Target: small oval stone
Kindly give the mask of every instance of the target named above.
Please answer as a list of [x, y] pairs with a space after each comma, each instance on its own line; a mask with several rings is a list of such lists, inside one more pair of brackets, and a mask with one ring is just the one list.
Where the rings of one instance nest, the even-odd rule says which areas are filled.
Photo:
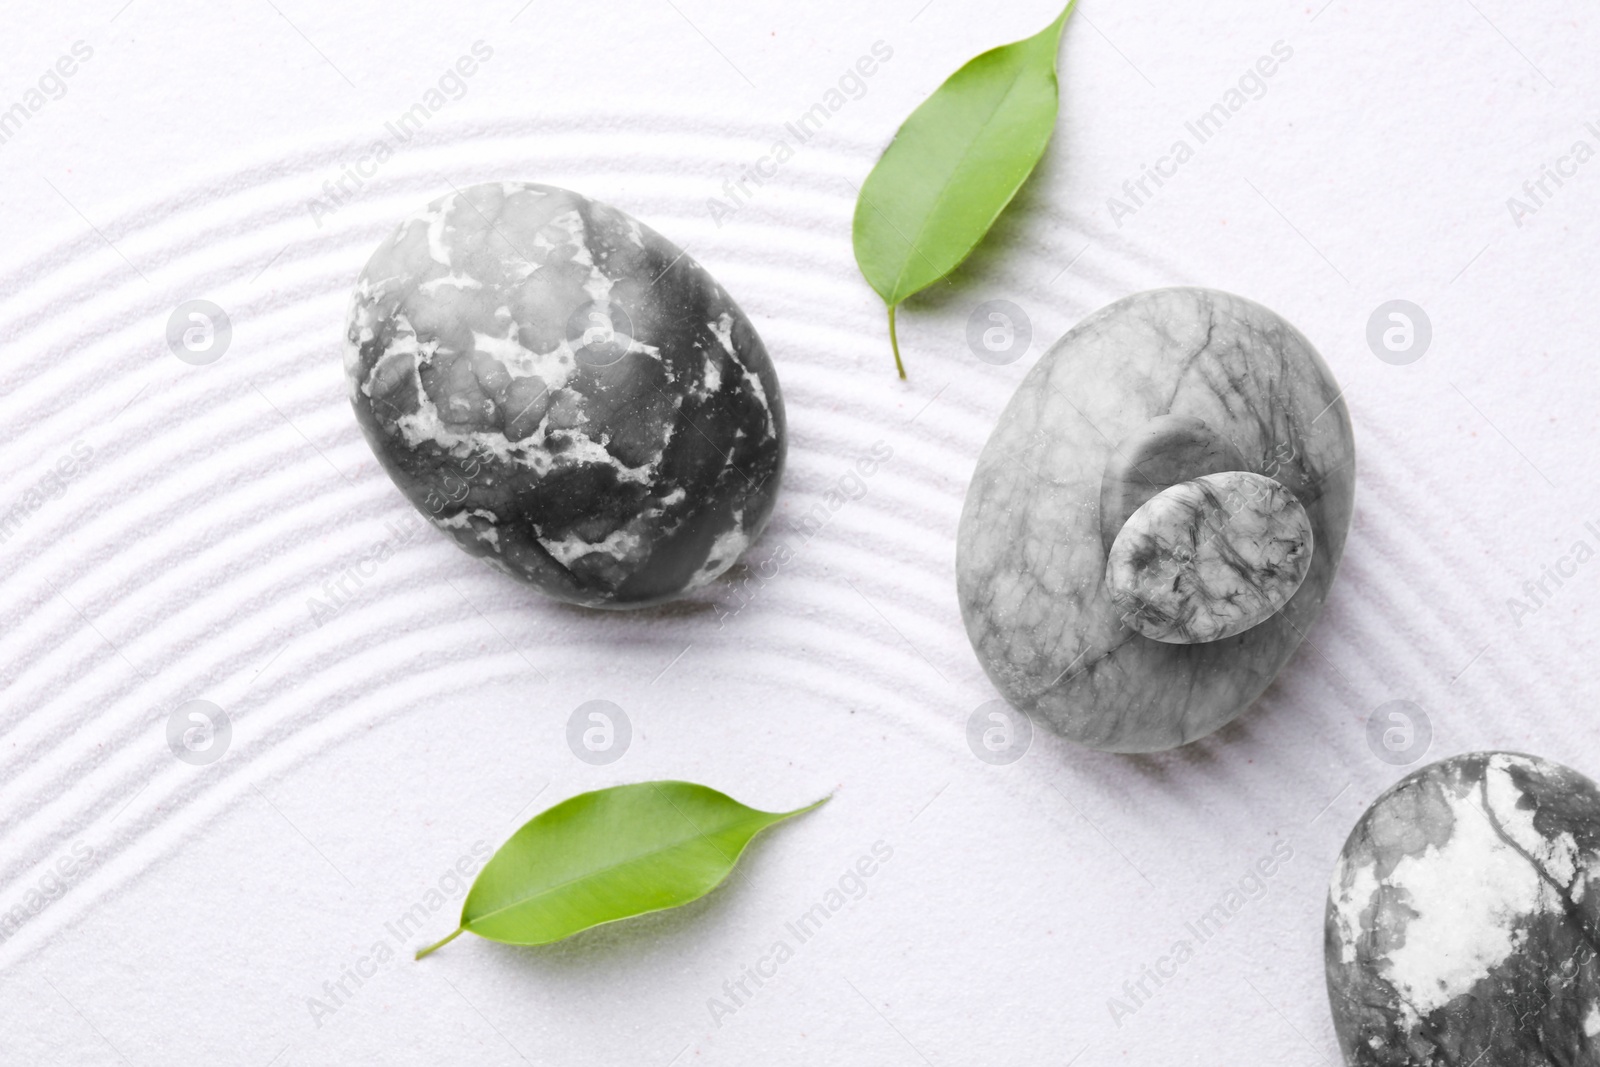
[[1296, 592], [1308, 572], [1314, 545], [1309, 517], [1294, 495], [1274, 479], [1241, 470], [1203, 476], [1170, 487], [1150, 498], [1128, 520], [1110, 548], [1105, 583], [1126, 624], [1149, 639], [1186, 645], [1217, 640], [1248, 630], [1278, 611]]
[[400, 224], [373, 255], [358, 279], [348, 316], [345, 363], [352, 404], [367, 440], [390, 476], [417, 508], [468, 552], [558, 599], [594, 607], [632, 607], [664, 601], [708, 582], [732, 565], [765, 525], [774, 507], [785, 457], [785, 411], [772, 363], [749, 320], [711, 275], [675, 245], [625, 213], [567, 190], [527, 182], [477, 185], [439, 198]]
[[1454, 757], [1417, 770], [1377, 799], [1356, 824], [1337, 862], [1329, 891], [1325, 924], [1325, 969], [1334, 1025], [1347, 1064], [1353, 1067], [1550, 1067], [1600, 1062], [1600, 789], [1575, 770], [1536, 757], [1506, 752], [1479, 752]]

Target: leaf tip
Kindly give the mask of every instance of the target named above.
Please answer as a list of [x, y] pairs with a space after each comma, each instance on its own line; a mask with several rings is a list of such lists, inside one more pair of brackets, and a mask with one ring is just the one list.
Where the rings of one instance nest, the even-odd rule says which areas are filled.
[[832, 800], [836, 791], [830, 793], [808, 805], [795, 810], [789, 813], [790, 816], [796, 816], [805, 814], [822, 806]]
[[1034, 40], [1048, 43], [1051, 54], [1051, 72], [1055, 72], [1058, 65], [1058, 53], [1060, 40], [1066, 23], [1075, 8], [1077, 0], [1068, 0], [1058, 17], [1035, 37]]

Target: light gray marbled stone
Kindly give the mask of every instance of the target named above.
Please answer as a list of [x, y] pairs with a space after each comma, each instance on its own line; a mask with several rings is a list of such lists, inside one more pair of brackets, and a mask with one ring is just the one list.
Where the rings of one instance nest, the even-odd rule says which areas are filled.
[[[1354, 448], [1348, 413], [1332, 375], [1307, 340], [1280, 316], [1244, 298], [1210, 290], [1185, 288], [1140, 292], [1093, 314], [1056, 343], [1026, 375], [981, 454], [962, 513], [957, 552], [958, 593], [969, 637], [989, 677], [1008, 701], [1076, 742], [1111, 751], [1153, 751], [1204, 737], [1242, 713], [1274, 679], [1320, 613], [1344, 547], [1353, 506]], [[1126, 626], [1103, 579], [1107, 559], [1099, 512], [1107, 470], [1118, 462], [1114, 447], [1162, 416], [1198, 419], [1242, 457], [1245, 470], [1282, 482], [1306, 510], [1315, 546], [1305, 580], [1283, 608], [1253, 628], [1220, 640], [1185, 645], [1155, 641]]]
[[1276, 480], [1237, 469], [1173, 485], [1150, 499], [1129, 518], [1111, 548], [1106, 569], [1106, 585], [1126, 624], [1152, 640], [1173, 643], [1194, 643], [1218, 640], [1248, 630], [1274, 613], [1295, 593], [1306, 575], [1313, 552], [1313, 536], [1308, 517], [1299, 502]]

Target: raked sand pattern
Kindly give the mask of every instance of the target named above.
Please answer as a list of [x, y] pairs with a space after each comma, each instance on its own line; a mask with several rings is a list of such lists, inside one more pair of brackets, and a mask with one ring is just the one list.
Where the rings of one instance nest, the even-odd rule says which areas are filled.
[[[1183, 751], [1131, 761], [1067, 745], [1039, 723], [1025, 759], [997, 769], [966, 750], [967, 718], [996, 695], [969, 648], [954, 588], [955, 535], [964, 491], [991, 428], [1043, 347], [1094, 309], [1141, 288], [1210, 280], [1147, 229], [1091, 233], [1049, 190], [1082, 182], [1052, 163], [957, 282], [900, 317], [911, 383], [894, 380], [880, 304], [855, 273], [848, 242], [852, 187], [882, 145], [829, 132], [786, 163], [781, 178], [718, 227], [705, 202], [771, 141], [768, 127], [639, 106], [626, 116], [576, 110], [465, 125], [442, 113], [318, 228], [305, 204], [367, 131], [274, 144], [174, 174], [167, 191], [84, 206], [114, 250], [66, 208], [47, 242], [8, 246], [0, 270], [0, 443], [0, 955], [9, 1034], [45, 1034], [17, 1054], [47, 1062], [62, 1034], [103, 1047], [47, 980], [138, 1063], [178, 1046], [200, 1061], [354, 1062], [387, 1039], [440, 1063], [489, 1031], [438, 976], [445, 973], [519, 1046], [571, 1059], [693, 1043], [706, 1063], [747, 1063], [769, 1005], [811, 1014], [813, 1040], [850, 1044], [829, 1019], [898, 1039], [834, 970], [875, 1000], [899, 973], [919, 994], [882, 1010], [925, 1047], [1024, 1059], [1044, 1041], [1091, 1067], [1120, 1043], [1179, 1056], [1193, 1036], [1163, 1031], [1162, 1011], [1203, 996], [1224, 1039], [1264, 1061], [1300, 1044], [1240, 978], [1260, 986], [1322, 1050], [1333, 1050], [1316, 963], [1279, 952], [1299, 921], [1272, 902], [1119, 1029], [1105, 1002], [1281, 836], [1297, 853], [1267, 901], [1320, 897], [1318, 853], [1391, 774], [1366, 751], [1358, 715], [1389, 692], [1439, 693], [1464, 664], [1435, 744], [1503, 720], [1566, 737], [1563, 688], [1551, 664], [1498, 651], [1505, 620], [1486, 609], [1480, 568], [1496, 517], [1455, 506], [1460, 477], [1417, 454], [1417, 411], [1363, 421], [1361, 516], [1323, 619], [1252, 713]], [[677, 606], [603, 615], [557, 604], [473, 561], [422, 520], [376, 462], [351, 412], [341, 364], [342, 329], [354, 278], [397, 221], [450, 188], [508, 179], [546, 182], [610, 201], [691, 253], [752, 319], [780, 375], [792, 440], [770, 526], [738, 565]], [[536, 959], [486, 950], [462, 961], [483, 980], [397, 960], [318, 1029], [305, 1010], [482, 838], [493, 847], [520, 810], [602, 784], [673, 775], [711, 781], [752, 802], [801, 803], [840, 783], [822, 819], [773, 849], [698, 912]], [[704, 1003], [880, 837], [896, 849], [858, 913], [842, 912], [761, 997], [713, 1032]], [[590, 697], [617, 699], [636, 718], [634, 749], [603, 776], [565, 750], [567, 716]], [[1009, 367], [982, 364], [964, 342], [969, 307], [998, 294], [1028, 309], [1035, 347]], [[177, 360], [165, 338], [174, 307], [201, 297], [226, 309], [232, 345], [204, 367]], [[167, 737], [172, 713], [203, 698], [232, 720], [227, 752], [203, 767], [175, 758]], [[958, 1003], [942, 976], [957, 966], [977, 988], [1036, 990], [1038, 997]], [[1326, 328], [1315, 337], [1342, 380], [1371, 356]], [[175, 1005], [208, 1025], [149, 1037], [140, 1027]], [[1094, 920], [1078, 930], [1035, 905], [1070, 898]], [[219, 901], [251, 907], [254, 923], [227, 922]], [[649, 1019], [644, 1032], [615, 1025], [623, 1009]], [[154, 1011], [140, 989], [181, 991]], [[982, 932], [971, 944], [937, 936], [958, 926]]]

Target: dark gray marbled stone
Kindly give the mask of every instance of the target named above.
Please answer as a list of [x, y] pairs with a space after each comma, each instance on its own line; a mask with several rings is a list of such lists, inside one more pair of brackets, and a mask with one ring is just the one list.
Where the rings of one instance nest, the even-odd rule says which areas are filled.
[[[1094, 313], [1055, 344], [1027, 374], [986, 444], [969, 488], [958, 537], [956, 583], [969, 638], [989, 677], [1009, 702], [1079, 743], [1114, 751], [1160, 751], [1203, 737], [1238, 716], [1269, 685], [1319, 615], [1344, 548], [1353, 505], [1354, 449], [1348, 414], [1337, 384], [1309, 342], [1278, 315], [1242, 297], [1188, 287], [1139, 293]], [[1121, 461], [1113, 446], [1171, 414], [1200, 420], [1243, 458], [1245, 470], [1278, 480], [1301, 502], [1311, 523], [1315, 547], [1307, 576], [1287, 605], [1263, 622], [1233, 637], [1193, 645], [1153, 641], [1125, 624], [1103, 580], [1106, 560], [1099, 510], [1107, 470]]]
[[737, 305], [700, 265], [654, 231], [616, 209], [555, 187], [510, 182], [479, 185], [442, 197], [401, 223], [375, 252], [357, 282], [348, 318], [345, 368], [358, 421], [382, 465], [415, 506], [470, 553], [558, 599], [594, 607], [630, 607], [664, 601], [708, 582], [734, 563], [770, 518], [785, 459], [785, 418], [778, 382], [761, 340]]
[[1232, 470], [1173, 485], [1150, 499], [1128, 519], [1108, 554], [1105, 583], [1126, 624], [1152, 640], [1176, 643], [1215, 641], [1245, 631], [1271, 616], [1295, 593], [1307, 573], [1314, 549], [1310, 522], [1302, 506], [1279, 482], [1254, 473]]
[[1525, 755], [1488, 751], [1454, 757], [1414, 772], [1378, 799], [1355, 825], [1335, 868], [1326, 913], [1326, 974], [1335, 1027], [1347, 1064], [1366, 1067], [1593, 1067], [1600, 1059], [1600, 791], [1588, 778], [1566, 767]]

